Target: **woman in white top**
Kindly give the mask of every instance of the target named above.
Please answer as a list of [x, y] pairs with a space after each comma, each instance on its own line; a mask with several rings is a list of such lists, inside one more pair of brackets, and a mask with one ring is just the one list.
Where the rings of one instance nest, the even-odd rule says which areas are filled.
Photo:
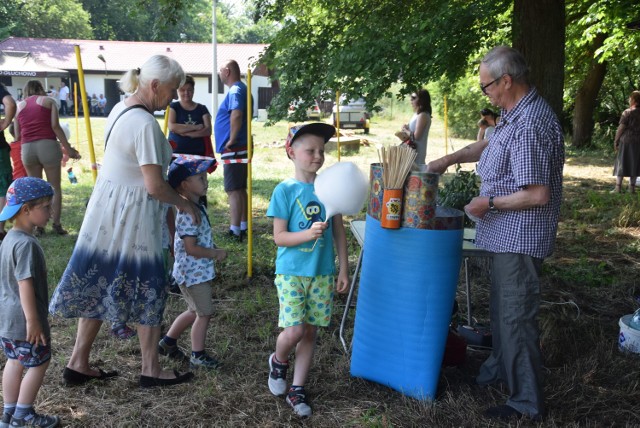
[[425, 160], [426, 156], [428, 135], [431, 124], [431, 116], [432, 112], [430, 96], [429, 92], [425, 89], [421, 89], [411, 95], [411, 103], [414, 113], [408, 125], [403, 126], [403, 131], [410, 134], [411, 140], [415, 145], [418, 153], [415, 162], [417, 164], [425, 164]]
[[492, 135], [499, 120], [499, 116], [494, 112], [490, 109], [486, 108], [481, 110], [481, 120], [487, 123], [486, 127], [480, 127], [477, 138], [477, 140], [488, 140]]

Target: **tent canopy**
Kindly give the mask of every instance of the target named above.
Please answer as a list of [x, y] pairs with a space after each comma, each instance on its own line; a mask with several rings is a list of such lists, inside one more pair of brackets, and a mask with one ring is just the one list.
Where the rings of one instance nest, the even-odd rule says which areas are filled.
[[70, 73], [67, 71], [47, 66], [36, 59], [30, 52], [10, 51], [0, 51], [0, 76], [35, 77], [67, 77]]

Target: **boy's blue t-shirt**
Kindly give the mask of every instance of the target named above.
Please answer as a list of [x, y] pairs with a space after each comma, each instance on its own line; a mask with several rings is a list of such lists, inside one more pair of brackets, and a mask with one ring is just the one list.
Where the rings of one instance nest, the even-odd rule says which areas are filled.
[[[303, 183], [294, 179], [288, 179], [275, 186], [267, 212], [267, 216], [287, 220], [288, 224], [287, 228], [289, 232], [296, 232], [309, 229], [314, 222], [325, 221], [326, 211], [314, 193], [314, 183]], [[276, 263], [276, 274], [283, 274], [310, 277], [321, 275], [335, 275], [335, 255], [333, 246], [332, 221], [330, 221], [329, 226], [311, 251], [315, 241], [309, 241], [294, 247], [278, 247]]]

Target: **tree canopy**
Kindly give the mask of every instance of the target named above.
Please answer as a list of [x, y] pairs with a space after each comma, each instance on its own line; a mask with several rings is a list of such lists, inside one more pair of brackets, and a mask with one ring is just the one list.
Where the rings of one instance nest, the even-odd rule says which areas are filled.
[[263, 58], [275, 71], [281, 90], [270, 111], [276, 117], [283, 117], [289, 102], [298, 99], [318, 98], [327, 91], [338, 90], [349, 98], [364, 96], [370, 106], [383, 96], [394, 82], [401, 82], [400, 94], [405, 94], [444, 75], [452, 79], [463, 76], [470, 65], [469, 58], [477, 57], [480, 50], [487, 47], [488, 40], [501, 27], [500, 14], [486, 12], [508, 8], [508, 1], [430, 0], [426, 1], [396, 0], [369, 1], [365, 0], [257, 0], [259, 16], [281, 23], [281, 27]]
[[[313, 98], [324, 97], [327, 91], [339, 90], [351, 99], [363, 95], [371, 106], [387, 93], [393, 83], [400, 82], [400, 90], [392, 95], [401, 96], [429, 82], [440, 82], [439, 90], [457, 97], [460, 109], [470, 108], [462, 103], [473, 97], [472, 108], [484, 102], [472, 78], [479, 59], [491, 46], [509, 44], [524, 50], [534, 69], [536, 85], [553, 88], [546, 95], [559, 113], [564, 96], [564, 116], [573, 118], [572, 133], [588, 136], [575, 139], [578, 146], [590, 144], [594, 121], [613, 114], [602, 107], [619, 109], [631, 90], [638, 87], [640, 31], [630, 31], [628, 23], [640, 20], [640, 3], [634, 0], [610, 0], [594, 2], [587, 0], [540, 1], [520, 0], [513, 1], [429, 0], [256, 0], [257, 17], [278, 22], [281, 27], [263, 58], [275, 71], [281, 90], [270, 108], [270, 118], [284, 118], [289, 102], [302, 99], [310, 103]], [[539, 32], [551, 19], [556, 32]], [[554, 50], [553, 58], [546, 54], [542, 42]], [[531, 51], [532, 45], [539, 48], [534, 56]], [[570, 121], [565, 120], [568, 129]]]
[[[189, 42], [210, 42], [212, 30], [212, 0], [108, 0], [6, 0], [0, 3], [0, 40], [10, 36], [22, 37], [95, 39], [100, 40]], [[217, 38], [220, 43], [264, 43], [276, 29], [272, 23], [266, 21], [255, 23], [252, 18], [252, 10], [250, 6], [239, 14], [228, 2], [217, 0]]]

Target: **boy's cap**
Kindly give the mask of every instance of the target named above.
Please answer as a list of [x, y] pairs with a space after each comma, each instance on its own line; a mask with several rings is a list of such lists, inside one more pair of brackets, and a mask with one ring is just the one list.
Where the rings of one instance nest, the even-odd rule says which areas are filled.
[[16, 215], [25, 202], [27, 202], [44, 197], [51, 197], [54, 193], [53, 187], [48, 182], [36, 177], [23, 177], [15, 180], [9, 187], [6, 194], [6, 201], [5, 205], [0, 213], [0, 221], [5, 221]]
[[325, 143], [326, 144], [330, 138], [334, 136], [336, 131], [334, 126], [324, 123], [319, 122], [315, 123], [311, 123], [302, 125], [294, 126], [289, 129], [289, 133], [286, 139], [285, 150], [289, 148], [295, 141], [299, 137], [305, 134], [311, 134], [319, 136], [323, 138]]
[[193, 155], [177, 154], [170, 165], [168, 175], [168, 181], [172, 188], [177, 188], [183, 180], [191, 176], [207, 171], [210, 166], [215, 162], [214, 158], [207, 157], [203, 156]]

